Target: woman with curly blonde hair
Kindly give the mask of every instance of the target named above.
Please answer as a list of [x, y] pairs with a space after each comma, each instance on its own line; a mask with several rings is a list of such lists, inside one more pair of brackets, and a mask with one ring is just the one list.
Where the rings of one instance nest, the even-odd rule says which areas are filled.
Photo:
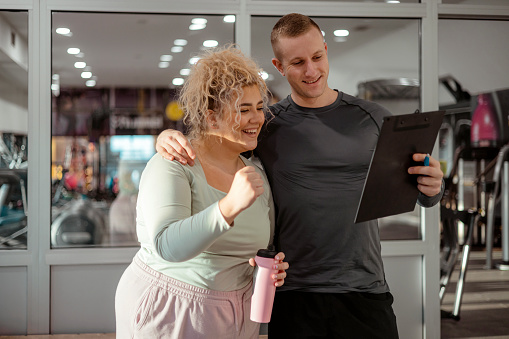
[[[258, 249], [267, 247], [272, 237], [273, 219], [273, 207], [271, 193], [265, 174], [241, 153], [252, 150], [257, 146], [257, 138], [264, 122], [264, 111], [267, 107], [268, 91], [255, 62], [245, 56], [232, 45], [204, 53], [194, 66], [180, 93], [180, 104], [184, 112], [190, 140], [197, 154], [194, 166], [184, 165], [177, 161], [170, 161], [157, 154], [149, 161], [141, 177], [137, 208], [137, 234], [141, 247], [130, 266], [125, 271], [118, 285], [115, 299], [117, 338], [258, 338], [259, 325], [249, 320], [254, 258]], [[289, 263], [284, 262], [284, 253], [278, 253], [273, 264], [279, 272], [273, 276], [275, 286], [282, 286]]]

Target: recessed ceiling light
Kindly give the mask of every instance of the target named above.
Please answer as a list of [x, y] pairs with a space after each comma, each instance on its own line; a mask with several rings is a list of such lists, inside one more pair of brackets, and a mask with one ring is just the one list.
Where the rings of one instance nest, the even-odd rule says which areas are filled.
[[223, 17], [223, 21], [229, 23], [233, 23], [237, 20], [236, 19], [235, 15], [227, 15]]
[[174, 46], [171, 48], [171, 52], [174, 53], [179, 53], [183, 51], [183, 47], [181, 46]]
[[60, 90], [59, 89], [59, 85], [57, 84], [52, 84], [51, 86], [51, 90], [54, 91]]
[[197, 24], [192, 24], [189, 26], [189, 30], [193, 30], [192, 31], [196, 30], [200, 30], [205, 28], [206, 26], [207, 25]]
[[190, 73], [190, 69], [186, 68], [180, 70], [180, 75], [185, 76], [189, 75]]
[[386, 3], [394, 3], [392, 4], [400, 3], [400, 1], [396, 0], [386, 0]]
[[91, 80], [87, 80], [85, 84], [88, 87], [94, 87], [96, 84], [96, 80], [90, 79]]
[[261, 70], [260, 75], [262, 78], [262, 79], [267, 80], [268, 78], [268, 73], [264, 71], [262, 71]]
[[69, 33], [71, 32], [69, 28], [61, 27], [56, 29], [56, 33], [63, 35], [71, 34]]
[[59, 74], [53, 74], [52, 76], [52, 80], [56, 80], [55, 81], [59, 80]]
[[86, 67], [86, 63], [84, 62], [75, 62], [74, 65], [75, 68], [84, 68]]
[[203, 46], [206, 47], [216, 47], [218, 45], [218, 41], [214, 40], [206, 40], [203, 42]]
[[85, 79], [88, 79], [92, 77], [92, 73], [88, 71], [85, 71], [81, 73], [81, 77]]
[[200, 58], [198, 57], [194, 57], [190, 59], [189, 58], [189, 63], [192, 64], [196, 64]]
[[188, 42], [187, 40], [183, 39], [178, 39], [174, 40], [174, 45], [177, 46], [186, 46]]
[[159, 62], [158, 67], [161, 68], [168, 68], [169, 66], [169, 62], [164, 61], [160, 61], [162, 62]]
[[68, 48], [67, 51], [68, 54], [75, 55], [80, 53], [80, 49], [78, 48]]
[[192, 24], [202, 25], [206, 25], [207, 21], [207, 19], [203, 18], [194, 18], [191, 20]]
[[349, 35], [349, 31], [344, 29], [338, 29], [340, 30], [336, 30], [333, 32], [334, 36], [341, 37], [345, 37]]
[[160, 61], [165, 62], [167, 62], [172, 61], [173, 57], [172, 55], [162, 55], [161, 54]]
[[182, 78], [175, 78], [172, 80], [172, 84], [176, 86], [179, 86], [183, 84], [184, 83], [184, 79]]

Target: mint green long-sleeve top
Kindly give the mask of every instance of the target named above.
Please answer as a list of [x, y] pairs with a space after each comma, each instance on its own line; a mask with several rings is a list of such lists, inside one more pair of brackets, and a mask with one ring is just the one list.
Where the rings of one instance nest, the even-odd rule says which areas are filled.
[[250, 207], [239, 214], [235, 220], [233, 228], [226, 222], [219, 209], [218, 202], [227, 194], [208, 185], [201, 164], [196, 159], [194, 167], [183, 165], [176, 161], [168, 161], [156, 153], [149, 161], [141, 176], [137, 207], [137, 234], [141, 247], [137, 254], [140, 259], [156, 271], [178, 280], [198, 287], [220, 291], [230, 291], [239, 289], [247, 285], [252, 278], [253, 268], [248, 264], [248, 259], [255, 256], [258, 249], [267, 247], [271, 236], [274, 222], [271, 191], [264, 172], [247, 159], [240, 156], [245, 165], [255, 167], [264, 179], [264, 192]]

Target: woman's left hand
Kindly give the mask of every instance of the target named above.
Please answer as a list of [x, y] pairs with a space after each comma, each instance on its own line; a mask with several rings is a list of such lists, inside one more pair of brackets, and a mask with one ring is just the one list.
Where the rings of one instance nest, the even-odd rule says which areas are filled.
[[[274, 270], [278, 270], [278, 273], [273, 275], [272, 277], [275, 282], [275, 286], [278, 287], [282, 286], [284, 283], [284, 279], [286, 278], [286, 274], [285, 270], [289, 268], [289, 264], [288, 263], [283, 261], [285, 257], [284, 252], [280, 252], [276, 255], [274, 263]], [[255, 268], [256, 264], [254, 258], [250, 258], [249, 260], [249, 264]]]

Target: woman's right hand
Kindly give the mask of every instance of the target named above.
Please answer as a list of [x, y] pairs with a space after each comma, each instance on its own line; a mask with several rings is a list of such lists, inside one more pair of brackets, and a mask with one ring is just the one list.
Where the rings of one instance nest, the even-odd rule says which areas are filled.
[[181, 132], [177, 130], [167, 129], [160, 133], [157, 138], [156, 147], [156, 151], [160, 154], [165, 158], [171, 161], [175, 160], [179, 161], [183, 165], [189, 164], [190, 166], [194, 166], [194, 160], [196, 156], [195, 152], [191, 144], [187, 139]]
[[236, 217], [244, 210], [251, 206], [254, 202], [264, 191], [263, 184], [263, 180], [260, 174], [256, 172], [255, 168], [251, 166], [245, 166], [236, 173], [229, 191], [225, 197], [219, 201], [219, 207], [226, 221], [231, 225]]

